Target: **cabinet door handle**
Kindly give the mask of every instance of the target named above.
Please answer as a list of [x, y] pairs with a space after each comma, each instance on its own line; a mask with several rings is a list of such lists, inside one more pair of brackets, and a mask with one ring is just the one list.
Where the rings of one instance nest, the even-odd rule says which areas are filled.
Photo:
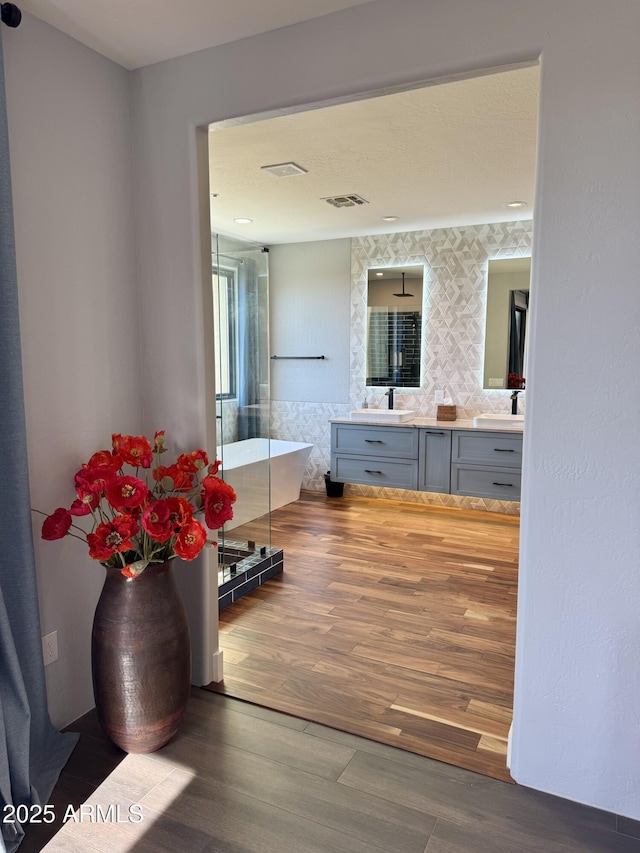
[[497, 452], [515, 452], [514, 449], [510, 448], [509, 449], [503, 448], [494, 448], [494, 451]]
[[364, 469], [365, 473], [382, 475], [383, 472], [378, 470]]
[[384, 443], [382, 442], [384, 441], [380, 440], [364, 439], [365, 443]]
[[513, 487], [513, 484], [511, 483], [507, 483], [493, 482], [492, 484], [497, 486], [501, 486], [503, 487], [507, 486], [509, 487]]
[[443, 435], [446, 433], [443, 431], [438, 431], [426, 430], [427, 434], [436, 435]]

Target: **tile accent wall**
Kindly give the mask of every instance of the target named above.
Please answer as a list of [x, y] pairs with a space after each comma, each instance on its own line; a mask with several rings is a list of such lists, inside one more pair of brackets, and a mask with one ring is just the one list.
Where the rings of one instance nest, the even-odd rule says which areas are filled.
[[[271, 437], [315, 443], [303, 482], [303, 489], [324, 490], [324, 475], [330, 466], [330, 418], [345, 416], [368, 398], [369, 405], [386, 406], [384, 390], [367, 388], [365, 380], [367, 308], [367, 271], [369, 267], [420, 264], [425, 265], [424, 310], [425, 321], [422, 345], [423, 372], [420, 389], [399, 389], [396, 393], [396, 407], [413, 409], [422, 417], [436, 417], [435, 390], [443, 390], [456, 405], [459, 419], [473, 418], [478, 413], [511, 411], [507, 391], [482, 390], [488, 260], [497, 258], [531, 256], [533, 224], [530, 220], [509, 222], [352, 238], [351, 265], [351, 323], [350, 404], [271, 402]], [[352, 485], [346, 485], [345, 492], [431, 504], [519, 514], [519, 503]], [[524, 412], [525, 394], [520, 397], [520, 410]]]

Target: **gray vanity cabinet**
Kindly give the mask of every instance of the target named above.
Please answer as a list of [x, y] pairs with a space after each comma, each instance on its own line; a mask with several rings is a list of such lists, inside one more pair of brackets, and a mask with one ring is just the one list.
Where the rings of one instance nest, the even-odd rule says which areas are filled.
[[418, 481], [418, 459], [419, 431], [412, 428], [341, 424], [332, 423], [331, 428], [331, 480], [338, 482], [357, 483], [374, 486], [416, 490]]
[[361, 423], [331, 423], [331, 481], [504, 500], [519, 501], [522, 457], [522, 433], [477, 430], [461, 430], [433, 427], [378, 426]]
[[498, 432], [453, 431], [452, 436], [451, 463], [451, 494], [519, 501], [520, 497], [522, 454], [522, 435]]
[[418, 473], [418, 490], [441, 493], [450, 493], [451, 455], [451, 449], [452, 435], [451, 430], [427, 429], [420, 429]]

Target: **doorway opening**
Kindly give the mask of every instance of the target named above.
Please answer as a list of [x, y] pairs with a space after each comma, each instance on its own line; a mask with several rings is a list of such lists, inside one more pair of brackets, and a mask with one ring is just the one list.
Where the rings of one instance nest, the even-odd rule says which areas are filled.
[[[325, 315], [350, 338], [350, 362], [339, 367], [348, 373], [348, 394], [338, 401], [315, 393], [322, 383], [277, 369], [270, 406], [271, 437], [313, 442], [314, 448], [305, 477], [303, 500], [271, 515], [282, 526], [273, 542], [285, 550], [284, 578], [273, 582], [273, 602], [282, 602], [292, 561], [304, 566], [304, 549], [293, 541], [319, 514], [318, 502], [326, 504], [324, 477], [329, 464], [329, 418], [360, 407], [363, 397], [380, 405], [383, 391], [367, 387], [360, 302], [368, 266], [392, 266], [409, 262], [425, 264], [424, 327], [420, 386], [410, 390], [409, 405], [423, 411], [434, 407], [435, 391], [446, 391], [464, 414], [496, 409], [508, 399], [506, 391], [482, 389], [483, 316], [486, 306], [484, 279], [489, 257], [530, 254], [532, 203], [516, 221], [507, 204], [513, 197], [534, 199], [538, 68], [530, 67], [333, 105], [312, 105], [307, 111], [219, 125], [211, 129], [211, 219], [218, 231], [268, 244], [279, 271], [270, 282], [278, 312], [272, 312], [271, 335], [274, 351], [301, 327], [310, 350], [324, 351], [314, 336]], [[346, 488], [350, 503], [332, 505], [324, 541], [328, 556], [347, 546], [355, 534], [341, 528], [337, 521], [353, 512], [371, 515], [391, 496]], [[479, 504], [436, 498], [418, 501], [410, 511], [413, 520], [441, 519], [448, 513], [458, 520]], [[506, 753], [506, 736], [496, 736], [496, 722], [455, 726], [450, 719], [449, 727], [490, 751]], [[318, 252], [329, 258], [332, 242], [350, 241], [351, 264], [345, 275], [326, 271], [317, 279]], [[384, 553], [385, 578], [406, 569], [380, 541], [369, 556], [374, 567]], [[233, 647], [239, 634], [224, 628], [221, 643], [229, 673], [245, 652]], [[265, 600], [267, 588], [239, 603], [237, 613], [276, 608]], [[438, 746], [437, 727], [445, 725], [430, 708], [429, 717], [413, 713], [413, 721], [432, 733], [432, 745]], [[452, 117], [446, 108], [454, 86], [468, 84], [465, 103]], [[488, 622], [493, 618], [470, 607], [460, 637], [474, 636], [474, 620]], [[268, 673], [269, 634], [257, 632], [254, 638], [263, 655], [263, 674]], [[384, 168], [374, 168], [364, 150], [365, 141], [384, 153]], [[496, 572], [481, 558], [464, 551], [464, 561], [476, 571]], [[512, 173], [505, 186], [490, 180], [507, 175], [507, 150], [516, 162], [520, 177]], [[455, 139], [473, 140], [462, 163], [454, 158]], [[433, 246], [441, 236], [442, 275], [434, 273]], [[516, 114], [529, 114], [529, 132], [509, 127]], [[332, 298], [340, 286], [348, 290], [348, 315]], [[494, 530], [502, 507], [478, 519]], [[495, 238], [496, 254], [491, 254], [481, 236], [488, 229]], [[330, 148], [329, 139], [332, 133], [348, 151], [340, 156]], [[392, 110], [394, 97], [403, 101], [406, 124]], [[349, 689], [357, 683], [356, 671], [344, 683], [345, 702], [350, 702]], [[365, 186], [367, 169], [388, 180]], [[296, 165], [279, 178], [265, 167]], [[303, 145], [311, 137], [321, 146], [313, 157]], [[479, 678], [498, 647], [478, 661]], [[442, 346], [453, 339], [463, 352], [452, 355]], [[418, 640], [408, 632], [404, 640], [393, 640], [410, 649]], [[338, 636], [341, 629], [323, 626], [316, 634]], [[506, 523], [517, 530], [517, 513], [511, 509]], [[350, 110], [358, 112], [354, 127], [345, 129]], [[426, 256], [420, 236], [429, 232], [431, 243]], [[342, 567], [329, 583], [340, 589]], [[328, 165], [339, 167], [325, 184]], [[314, 267], [305, 266], [304, 254], [314, 258]], [[419, 97], [432, 95], [429, 105], [419, 103]], [[343, 205], [327, 204], [327, 199], [344, 199]], [[287, 259], [296, 258], [295, 268], [287, 270]], [[499, 710], [484, 708], [486, 714], [502, 715]], [[304, 217], [309, 205], [317, 218]], [[354, 160], [364, 163], [364, 171], [357, 171]], [[522, 85], [507, 93], [516, 78]], [[414, 575], [417, 586], [425, 580], [421, 574]], [[415, 543], [427, 532], [415, 531]], [[323, 691], [318, 689], [318, 705], [321, 709]], [[280, 522], [289, 511], [295, 518]], [[301, 614], [291, 612], [292, 625]], [[496, 85], [502, 96], [489, 93]], [[498, 590], [490, 583], [483, 592]], [[515, 605], [515, 586], [509, 603]], [[473, 695], [459, 701], [474, 702]]]

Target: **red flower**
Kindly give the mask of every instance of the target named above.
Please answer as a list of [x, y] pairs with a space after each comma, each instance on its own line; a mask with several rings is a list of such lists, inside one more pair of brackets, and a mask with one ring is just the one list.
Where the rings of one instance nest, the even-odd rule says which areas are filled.
[[[127, 566], [117, 565], [127, 578], [137, 577], [151, 563], [176, 556], [192, 561], [208, 543], [206, 524], [217, 529], [233, 517], [232, 505], [237, 498], [233, 488], [215, 476], [221, 465], [219, 459], [210, 464], [207, 453], [202, 448], [180, 455], [172, 466], [159, 465], [160, 454], [165, 452], [165, 431], [155, 431], [152, 442], [143, 436], [112, 434], [112, 450], [97, 450], [74, 476], [76, 495], [69, 509], [59, 508], [43, 522], [42, 533], [44, 539], [61, 539], [72, 530], [87, 542], [90, 557], [107, 565], [126, 562]], [[122, 470], [125, 465], [152, 470], [153, 489], [144, 481], [150, 479], [137, 470], [126, 476]], [[89, 532], [73, 525], [74, 517], [87, 517]], [[195, 520], [201, 511], [205, 519]]]
[[173, 535], [172, 523], [172, 515], [171, 508], [167, 499], [155, 501], [148, 506], [143, 513], [141, 519], [141, 524], [144, 531], [156, 541], [160, 543], [165, 542]]
[[157, 542], [166, 542], [170, 537], [179, 533], [182, 528], [192, 520], [192, 506], [190, 502], [182, 498], [176, 497], [170, 497], [153, 501], [145, 510], [142, 516], [141, 523], [146, 533]]
[[208, 457], [205, 451], [200, 449], [188, 454], [181, 454], [178, 458], [176, 463], [178, 468], [182, 471], [190, 473], [195, 473], [199, 470], [205, 468], [208, 464]]
[[175, 541], [174, 549], [177, 555], [185, 560], [193, 560], [202, 550], [207, 540], [206, 528], [196, 519], [192, 519], [186, 525], [182, 527]]
[[90, 502], [94, 508], [98, 505], [100, 499], [105, 492], [108, 485], [114, 478], [115, 474], [109, 467], [105, 466], [92, 467], [84, 466], [75, 475], [74, 480], [77, 496], [81, 500], [91, 497], [95, 498]]
[[89, 461], [83, 468], [99, 468], [101, 467], [110, 469], [114, 474], [122, 467], [123, 461], [118, 455], [106, 450], [101, 450], [92, 455]]
[[85, 500], [75, 499], [69, 509], [69, 513], [73, 516], [82, 516], [89, 515], [92, 508], [95, 509], [100, 501], [97, 495], [91, 495]]
[[132, 476], [117, 476], [108, 485], [106, 491], [107, 500], [112, 507], [121, 512], [131, 510], [140, 507], [146, 501], [148, 492], [147, 485], [141, 480]]
[[131, 539], [139, 530], [136, 519], [126, 515], [119, 515], [109, 522], [100, 523], [94, 533], [87, 534], [87, 542], [89, 546], [89, 553], [91, 558], [106, 562], [114, 553], [132, 550], [135, 546]]
[[150, 443], [146, 437], [142, 436], [123, 436], [119, 434], [112, 434], [112, 440], [114, 453], [122, 458], [123, 462], [127, 463], [133, 467], [140, 467], [147, 468], [151, 467], [153, 457]]
[[[193, 487], [193, 483], [191, 475], [187, 472], [180, 469], [176, 463], [170, 466], [159, 466], [153, 469], [153, 478], [162, 486], [165, 491], [180, 491], [189, 492]], [[167, 478], [172, 482], [166, 486], [162, 481]]]
[[170, 507], [171, 515], [171, 526], [175, 534], [193, 518], [193, 505], [186, 499], [178, 497], [170, 497], [165, 500]]
[[45, 520], [42, 526], [42, 538], [51, 541], [63, 538], [67, 534], [72, 523], [72, 517], [68, 510], [62, 508], [58, 508], [49, 516]]
[[210, 475], [203, 479], [202, 484], [203, 488], [202, 497], [206, 523], [209, 528], [216, 530], [222, 527], [225, 522], [233, 518], [232, 504], [236, 499], [236, 493], [230, 485], [217, 477]]

